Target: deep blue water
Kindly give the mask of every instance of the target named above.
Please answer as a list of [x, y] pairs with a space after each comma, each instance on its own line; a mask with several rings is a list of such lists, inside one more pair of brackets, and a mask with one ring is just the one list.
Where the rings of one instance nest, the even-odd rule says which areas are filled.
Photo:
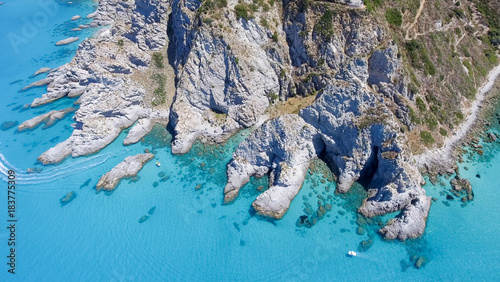
[[[238, 134], [223, 147], [196, 145], [188, 155], [172, 156], [168, 142], [170, 137], [160, 127], [145, 142], [126, 147], [122, 145], [125, 133], [98, 154], [67, 160], [55, 166], [46, 166], [40, 174], [26, 174], [27, 169], [36, 166], [36, 157], [70, 135], [72, 119], [70, 115], [52, 127], [17, 133], [14, 128], [0, 132], [0, 167], [2, 174], [0, 204], [1, 226], [7, 226], [7, 185], [5, 181], [6, 168], [17, 172], [16, 207], [16, 275], [8, 273], [7, 259], [9, 231], [0, 227], [0, 281], [81, 281], [174, 280], [197, 281], [234, 280], [394, 280], [500, 280], [500, 224], [497, 219], [500, 183], [498, 146], [489, 146], [485, 157], [462, 164], [462, 176], [468, 176], [473, 184], [475, 199], [465, 207], [456, 199], [444, 205], [446, 187], [427, 185], [427, 193], [439, 199], [432, 206], [424, 238], [411, 242], [384, 242], [375, 235], [373, 247], [355, 259], [344, 256], [348, 250], [356, 250], [360, 241], [368, 239], [368, 235], [356, 235], [355, 211], [362, 196], [354, 190], [346, 196], [334, 196], [334, 184], [327, 181], [322, 184], [323, 172], [317, 172], [307, 178], [303, 188], [282, 220], [272, 222], [256, 218], [250, 211], [251, 203], [258, 193], [257, 187], [265, 184], [265, 179], [257, 180], [246, 186], [234, 205], [222, 205], [222, 190], [226, 181], [225, 168], [233, 150], [244, 137]], [[55, 67], [70, 61], [79, 43], [57, 47], [54, 43], [69, 36], [90, 37], [95, 30], [69, 32], [72, 27], [89, 22], [84, 16], [94, 10], [97, 4], [87, 1], [19, 0], [6, 1], [0, 8], [0, 81], [2, 100], [0, 121], [23, 121], [47, 111], [69, 107], [74, 100], [66, 99], [35, 109], [21, 110], [20, 106], [27, 104], [45, 92], [44, 87], [18, 93], [21, 88], [43, 77], [29, 78], [40, 67]], [[127, 156], [143, 152], [145, 148], [157, 151], [155, 160], [145, 165], [136, 182], [124, 180], [112, 195], [96, 194], [94, 187], [100, 177]], [[326, 199], [334, 208], [311, 229], [295, 227], [298, 217], [304, 214], [304, 196], [315, 211], [318, 194]], [[402, 272], [401, 261], [409, 262], [410, 255], [424, 255], [430, 260], [421, 270], [410, 267]], [[70, 191], [77, 192], [77, 198], [63, 208], [58, 200]], [[137, 221], [153, 207], [157, 207], [148, 220], [141, 224]], [[83, 18], [71, 23], [70, 18], [77, 13]], [[162, 163], [160, 169], [153, 164], [156, 160]], [[162, 170], [169, 179], [158, 176]]]

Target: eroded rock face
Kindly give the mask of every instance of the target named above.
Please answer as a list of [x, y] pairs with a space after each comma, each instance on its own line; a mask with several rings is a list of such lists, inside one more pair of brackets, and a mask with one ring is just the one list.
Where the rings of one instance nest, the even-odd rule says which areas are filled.
[[187, 152], [198, 137], [206, 141], [221, 142], [233, 134], [237, 129], [249, 127], [257, 123], [269, 105], [269, 97], [271, 93], [278, 95], [287, 91], [288, 84], [283, 84], [280, 73], [289, 60], [283, 48], [272, 40], [268, 31], [252, 21], [237, 19], [233, 12], [228, 11], [223, 14], [228, 22], [230, 31], [221, 36], [216, 35], [212, 27], [205, 25], [198, 27], [194, 18], [193, 3], [186, 1], [182, 7], [181, 1], [174, 1], [172, 17], [175, 43], [177, 76], [178, 81], [175, 99], [172, 106], [171, 123], [175, 133], [175, 138], [172, 144], [172, 152], [178, 154]]
[[[64, 97], [81, 97], [75, 102], [81, 106], [74, 115], [73, 134], [66, 140], [45, 152], [37, 159], [45, 164], [58, 163], [68, 156], [75, 157], [95, 153], [109, 144], [120, 134], [121, 130], [131, 126], [138, 120], [148, 119], [151, 123], [158, 121], [167, 124], [169, 112], [165, 107], [154, 108], [144, 103], [146, 92], [143, 85], [132, 79], [133, 72], [145, 70], [151, 61], [151, 53], [166, 44], [167, 12], [169, 4], [161, 1], [116, 1], [106, 0], [100, 2], [99, 7], [93, 16], [94, 20], [93, 25], [111, 24], [111, 27], [101, 29], [96, 36], [81, 43], [73, 61], [52, 72], [43, 81], [32, 85], [47, 84], [47, 93], [34, 100], [31, 106], [36, 107]], [[139, 141], [144, 132], [137, 133], [138, 127], [124, 143], [129, 144]]]
[[431, 203], [430, 197], [422, 195], [411, 201], [411, 205], [404, 209], [402, 213], [392, 220], [384, 227], [380, 231], [386, 239], [396, 239], [404, 240], [408, 238], [420, 237], [425, 229], [426, 221]]
[[252, 205], [259, 213], [276, 218], [281, 218], [286, 212], [292, 200], [300, 190], [310, 163], [325, 147], [316, 129], [305, 122], [297, 115], [285, 115], [265, 123], [240, 144], [234, 153], [232, 161], [228, 165], [228, 182], [224, 190], [224, 199], [226, 203], [233, 201], [237, 196], [240, 188], [248, 182], [251, 176], [260, 177], [270, 172], [270, 188], [260, 195]]
[[[247, 182], [250, 176], [270, 173], [270, 188], [256, 199], [253, 206], [259, 213], [276, 218], [281, 218], [301, 186], [310, 160], [322, 153], [333, 168], [338, 180], [337, 190], [342, 193], [346, 192], [356, 180], [365, 182], [371, 193], [359, 210], [363, 215], [370, 217], [402, 210], [401, 215], [386, 226], [381, 232], [389, 239], [399, 238], [403, 240], [421, 235], [425, 227], [425, 221], [430, 205], [430, 199], [420, 185], [421, 177], [418, 171], [408, 163], [410, 159], [404, 144], [397, 133], [399, 129], [389, 110], [377, 99], [376, 95], [364, 88], [360, 82], [352, 81], [350, 85], [328, 86], [321, 92], [314, 103], [300, 112], [300, 116], [291, 115], [285, 120], [281, 117], [265, 124], [238, 147], [228, 167], [228, 183], [225, 189], [225, 197], [233, 200], [239, 188]], [[310, 134], [300, 135], [300, 128], [307, 129]], [[278, 151], [283, 157], [271, 161]], [[295, 144], [295, 141], [302, 146], [284, 146], [279, 144]], [[268, 144], [266, 140], [277, 140], [279, 142]], [[286, 185], [276, 185], [277, 181]], [[307, 150], [308, 146], [315, 150]]]
[[144, 154], [140, 154], [133, 156], [128, 157], [123, 161], [117, 165], [110, 171], [100, 178], [100, 179], [96, 186], [96, 191], [98, 192], [102, 190], [107, 191], [113, 191], [119, 183], [123, 178], [135, 176], [142, 168], [144, 164], [148, 162], [154, 158], [154, 154], [146, 153]]
[[[262, 215], [281, 218], [300, 189], [311, 160], [321, 155], [329, 162], [338, 179], [338, 192], [347, 192], [354, 181], [362, 181], [371, 193], [359, 210], [367, 217], [402, 210], [402, 214], [382, 230], [387, 238], [404, 238], [417, 236], [423, 232], [429, 201], [420, 185], [421, 176], [410, 162], [404, 139], [399, 133], [398, 119], [408, 126], [410, 122], [404, 100], [410, 97], [402, 77], [396, 48], [387, 45], [389, 35], [378, 25], [356, 9], [346, 9], [339, 13], [330, 13], [333, 33], [315, 27], [327, 11], [324, 5], [312, 5], [309, 12], [299, 1], [283, 1], [283, 9], [272, 9], [266, 14], [256, 12], [254, 20], [237, 19], [233, 9], [238, 1], [229, 1], [219, 15], [224, 22], [223, 28], [204, 23], [197, 10], [203, 3], [197, 0], [141, 0], [133, 1], [101, 0], [97, 11], [87, 16], [94, 19], [92, 26], [109, 25], [93, 38], [82, 42], [72, 62], [50, 73], [47, 78], [30, 86], [34, 87], [48, 84], [47, 93], [33, 101], [32, 108], [65, 97], [80, 97], [77, 102], [80, 106], [74, 117], [73, 134], [66, 140], [42, 154], [38, 159], [45, 164], [56, 163], [70, 155], [74, 157], [94, 153], [111, 143], [122, 131], [136, 123], [123, 143], [129, 144], [139, 141], [155, 123], [169, 120], [174, 132], [172, 153], [187, 153], [195, 140], [222, 142], [239, 129], [252, 126], [264, 120], [272, 96], [283, 100], [296, 94], [305, 95], [319, 92], [316, 101], [298, 114], [287, 115], [265, 122], [239, 146], [228, 166], [228, 182], [225, 188], [225, 201], [230, 202], [236, 198], [241, 187], [254, 175], [270, 174], [270, 188], [257, 197], [252, 206]], [[151, 67], [153, 52], [164, 51], [168, 45], [168, 62], [175, 68], [175, 96], [170, 110], [145, 103], [147, 92], [144, 81], [138, 81], [134, 75]], [[117, 177], [102, 177], [99, 187], [115, 187]], [[260, 17], [278, 19], [271, 28], [264, 28]], [[338, 0], [345, 4], [360, 5], [360, 0]], [[128, 160], [122, 166], [137, 167]]]

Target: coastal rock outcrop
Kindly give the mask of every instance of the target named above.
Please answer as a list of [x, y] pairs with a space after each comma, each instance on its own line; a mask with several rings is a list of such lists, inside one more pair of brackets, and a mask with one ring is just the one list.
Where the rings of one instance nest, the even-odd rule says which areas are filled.
[[[423, 232], [431, 201], [421, 186], [423, 181], [406, 143], [415, 139], [406, 138], [405, 132], [419, 126], [445, 130], [446, 116], [424, 118], [416, 125], [414, 113], [422, 107], [422, 115], [434, 111], [430, 105], [435, 96], [423, 93], [437, 90], [434, 86], [426, 88], [434, 78], [432, 61], [425, 49], [428, 39], [419, 42], [408, 39], [392, 41], [391, 35], [400, 33], [405, 27], [389, 27], [384, 19], [380, 20], [373, 15], [383, 10], [366, 13], [361, 0], [306, 1], [275, 1], [271, 4], [250, 1], [148, 0], [100, 0], [98, 10], [86, 16], [94, 21], [78, 28], [105, 26], [94, 37], [81, 43], [74, 59], [26, 88], [47, 85], [47, 93], [31, 102], [31, 107], [37, 107], [64, 97], [78, 98], [79, 107], [74, 116], [73, 133], [69, 138], [42, 154], [38, 159], [45, 164], [56, 163], [71, 155], [75, 157], [94, 153], [108, 145], [126, 128], [132, 127], [123, 142], [126, 146], [139, 141], [158, 123], [169, 126], [173, 133], [172, 152], [176, 154], [187, 153], [196, 140], [221, 143], [242, 128], [257, 127], [238, 147], [227, 167], [228, 181], [224, 191], [224, 199], [227, 204], [237, 197], [241, 188], [253, 176], [269, 175], [270, 188], [257, 197], [252, 206], [260, 214], [276, 218], [282, 218], [301, 187], [310, 162], [320, 156], [327, 162], [337, 178], [337, 192], [346, 193], [357, 180], [368, 190], [369, 195], [358, 210], [364, 216], [369, 217], [402, 211], [379, 231], [388, 239], [404, 239], [420, 236]], [[308, 102], [293, 109], [275, 110], [291, 97], [295, 100]], [[102, 178], [101, 187], [115, 187], [117, 180]], [[316, 216], [322, 217], [326, 209], [321, 204]], [[415, 107], [416, 96], [422, 96], [420, 106]], [[455, 77], [443, 74], [440, 79], [444, 81]], [[422, 93], [417, 92], [419, 81], [421, 77]], [[442, 164], [439, 154], [434, 154], [437, 163]], [[422, 61], [425, 66], [410, 65]], [[456, 52], [463, 52], [455, 43]]]
[[100, 179], [96, 186], [96, 191], [99, 192], [102, 190], [107, 191], [113, 191], [122, 179], [128, 177], [132, 177], [136, 175], [142, 169], [143, 165], [153, 159], [155, 155], [148, 153], [140, 154], [133, 156], [128, 157], [123, 161], [117, 165], [110, 171], [100, 178]]
[[57, 46], [64, 45], [66, 45], [74, 42], [79, 40], [79, 37], [71, 37], [64, 39], [57, 42], [56, 43]]
[[[139, 124], [146, 124], [146, 120], [159, 121], [165, 124], [169, 117], [169, 110], [162, 105], [154, 107], [145, 102], [145, 98], [148, 94], [147, 84], [136, 81], [132, 76], [137, 71], [146, 71], [151, 57], [151, 51], [162, 47], [166, 42], [167, 15], [166, 10], [169, 4], [159, 1], [152, 1], [148, 4], [142, 1], [126, 1], [118, 3], [114, 1], [101, 1], [94, 17], [95, 24], [106, 24], [115, 23], [109, 28], [103, 28], [92, 38], [81, 43], [73, 60], [67, 64], [50, 73], [43, 82], [47, 85], [47, 93], [32, 102], [31, 107], [37, 107], [64, 97], [72, 98], [80, 96], [76, 103], [80, 106], [74, 117], [73, 132], [70, 137], [42, 154], [38, 160], [45, 164], [58, 163], [68, 156], [75, 157], [95, 153], [109, 144], [120, 134], [122, 130], [131, 126], [138, 120], [142, 120]], [[136, 128], [126, 140], [126, 145], [136, 142], [147, 132]], [[139, 58], [148, 64], [136, 64], [134, 58]], [[138, 6], [125, 8], [124, 3]]]
[[[425, 227], [425, 222], [430, 205], [430, 199], [420, 185], [422, 178], [417, 169], [409, 165], [410, 157], [403, 143], [397, 133], [399, 128], [390, 112], [373, 93], [364, 88], [362, 84], [354, 80], [348, 85], [329, 85], [320, 93], [314, 103], [300, 112], [300, 116], [294, 115], [267, 122], [237, 148], [228, 167], [228, 183], [225, 189], [225, 199], [233, 200], [237, 193], [238, 188], [245, 184], [252, 175], [261, 176], [266, 173], [270, 173], [270, 188], [256, 199], [253, 206], [259, 213], [276, 218], [281, 218], [288, 208], [289, 204], [300, 188], [311, 159], [321, 154], [329, 164], [338, 178], [337, 190], [344, 194], [356, 180], [364, 183], [371, 193], [359, 210], [364, 216], [371, 217], [402, 210], [401, 214], [381, 231], [388, 238], [404, 239], [421, 235]], [[308, 134], [299, 134], [300, 129], [307, 130]], [[278, 138], [276, 143], [267, 143]], [[275, 160], [277, 151], [280, 157]]]
[[[269, 31], [253, 21], [238, 17], [232, 12], [223, 12], [223, 17], [231, 24], [225, 28], [231, 29], [222, 36], [215, 36], [216, 29], [208, 25], [197, 26], [196, 13], [191, 2], [174, 1], [172, 14], [175, 31], [173, 41], [176, 45], [177, 86], [175, 99], [172, 106], [171, 123], [175, 134], [172, 146], [172, 152], [178, 154], [187, 152], [197, 138], [207, 141], [221, 142], [229, 137], [238, 129], [254, 125], [261, 119], [269, 105], [270, 96], [287, 92], [288, 85], [283, 83], [280, 74], [289, 60], [283, 47], [273, 40]], [[278, 24], [276, 34], [282, 34], [281, 28]], [[274, 15], [279, 16], [276, 11], [269, 11], [270, 16]]]
[[33, 118], [24, 122], [18, 126], [18, 131], [20, 132], [26, 130], [30, 130], [36, 127], [40, 124], [44, 122], [45, 123], [45, 127], [49, 127], [50, 126], [58, 120], [62, 119], [63, 118], [69, 113], [76, 111], [76, 109], [71, 107], [66, 109], [57, 111], [58, 110], [54, 110], [49, 112]]
[[301, 188], [310, 163], [325, 147], [316, 129], [305, 122], [298, 115], [285, 115], [265, 123], [242, 142], [233, 154], [233, 158], [227, 167], [228, 182], [224, 190], [224, 199], [226, 203], [233, 201], [237, 196], [241, 187], [249, 181], [251, 176], [261, 177], [265, 174], [270, 174], [270, 188], [256, 198], [253, 206], [258, 213], [280, 219], [287, 211], [291, 202]]
[[380, 231], [386, 239], [394, 239], [405, 240], [408, 238], [415, 238], [421, 236], [425, 230], [426, 222], [431, 203], [431, 198], [424, 195], [421, 195], [412, 200], [411, 204], [406, 207], [396, 218], [390, 220]]
[[36, 73], [32, 76], [37, 76], [37, 75], [51, 71], [52, 69], [47, 67], [43, 67], [41, 68], [35, 72]]

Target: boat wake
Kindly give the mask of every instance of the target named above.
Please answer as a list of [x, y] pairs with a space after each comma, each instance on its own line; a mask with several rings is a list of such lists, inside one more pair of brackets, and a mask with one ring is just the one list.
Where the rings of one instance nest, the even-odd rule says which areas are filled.
[[80, 158], [82, 159], [63, 165], [51, 166], [45, 167], [39, 172], [29, 172], [25, 169], [21, 169], [17, 168], [8, 162], [4, 155], [0, 153], [0, 178], [4, 181], [8, 181], [8, 171], [11, 170], [15, 171], [16, 175], [16, 184], [23, 184], [27, 185], [34, 184], [38, 184], [52, 182], [59, 179], [67, 177], [100, 165], [107, 161], [112, 156], [116, 155], [116, 153], [109, 152], [109, 153], [95, 155], [90, 157]]
[[357, 258], [373, 262], [378, 263], [383, 263], [383, 261], [381, 260], [368, 255], [369, 254], [358, 252], [356, 252], [356, 255], [350, 257], [357, 259]]

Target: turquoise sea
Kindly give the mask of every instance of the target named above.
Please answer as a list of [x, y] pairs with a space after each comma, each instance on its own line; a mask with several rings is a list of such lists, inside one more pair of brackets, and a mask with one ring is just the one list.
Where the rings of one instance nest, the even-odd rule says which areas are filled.
[[[121, 145], [126, 133], [122, 133], [111, 145], [95, 155], [66, 160], [61, 164], [44, 167], [39, 174], [26, 174], [27, 168], [38, 167], [36, 157], [70, 135], [72, 119], [69, 115], [51, 127], [18, 133], [16, 127], [0, 132], [0, 216], [0, 281], [146, 281], [150, 280], [197, 281], [266, 281], [375, 280], [399, 281], [406, 280], [447, 280], [500, 281], [500, 224], [497, 218], [500, 199], [500, 145], [485, 145], [485, 156], [474, 158], [461, 165], [461, 176], [470, 178], [475, 194], [475, 200], [463, 208], [458, 198], [445, 203], [449, 180], [443, 179], [447, 187], [427, 185], [427, 193], [439, 199], [432, 205], [425, 235], [421, 239], [405, 242], [385, 242], [371, 232], [373, 246], [353, 259], [345, 256], [348, 250], [356, 250], [361, 241], [369, 239], [370, 234], [356, 235], [356, 208], [363, 196], [362, 189], [354, 189], [347, 195], [334, 195], [334, 184], [325, 179], [321, 170], [316, 170], [307, 178], [303, 188], [282, 220], [268, 221], [255, 216], [251, 210], [251, 203], [258, 193], [257, 187], [266, 185], [266, 179], [252, 180], [233, 205], [222, 205], [222, 191], [226, 180], [225, 167], [234, 149], [247, 132], [239, 133], [223, 146], [205, 146], [198, 144], [185, 156], [173, 156], [170, 152], [169, 135], [159, 126], [144, 142], [129, 146]], [[4, 0], [5, 4], [0, 6], [0, 78], [1, 100], [0, 122], [13, 121], [21, 122], [54, 109], [63, 109], [71, 106], [74, 100], [66, 99], [35, 109], [21, 108], [46, 91], [44, 87], [18, 92], [26, 85], [45, 76], [30, 77], [41, 67], [56, 67], [70, 61], [78, 47], [77, 43], [58, 47], [53, 43], [77, 33], [81, 41], [96, 31], [91, 29], [75, 32], [69, 30], [88, 21], [84, 16], [96, 9], [96, 3], [88, 0]], [[138, 179], [123, 181], [111, 195], [96, 194], [94, 187], [100, 177], [127, 156], [143, 152], [145, 148], [156, 151], [156, 160], [145, 165]], [[16, 186], [15, 275], [8, 272], [9, 239], [6, 170], [16, 171]], [[313, 210], [317, 209], [318, 195], [334, 207], [312, 228], [297, 228], [295, 224], [309, 204]], [[410, 255], [428, 257], [428, 263], [420, 270], [410, 265]], [[71, 190], [78, 194], [72, 202], [62, 207], [59, 200]], [[146, 222], [138, 222], [152, 207], [156, 207]], [[83, 18], [73, 22], [69, 19], [77, 13]], [[156, 161], [161, 162], [161, 167], [154, 166]]]

